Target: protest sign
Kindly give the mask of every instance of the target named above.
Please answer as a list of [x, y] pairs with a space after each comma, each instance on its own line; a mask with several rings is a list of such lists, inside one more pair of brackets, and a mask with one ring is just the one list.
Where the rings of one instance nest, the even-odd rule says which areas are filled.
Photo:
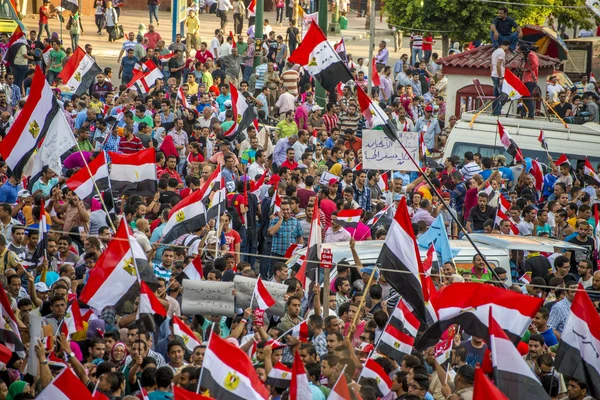
[[[411, 162], [407, 153], [397, 141], [391, 141], [382, 130], [363, 130], [362, 144], [363, 158], [363, 169], [402, 171], [417, 171], [417, 167]], [[402, 143], [415, 161], [419, 159], [418, 148], [418, 133], [414, 132], [400, 132], [400, 139]]]
[[[257, 279], [236, 275], [234, 279], [236, 294], [236, 306], [244, 309], [250, 306], [251, 300]], [[264, 281], [263, 282], [266, 288], [276, 302], [274, 306], [268, 309], [268, 314], [282, 317], [285, 313], [285, 305], [284, 296], [286, 295], [288, 286], [274, 282]], [[255, 300], [252, 304], [256, 305]]]
[[219, 315], [229, 317], [235, 317], [233, 288], [235, 283], [231, 282], [199, 281], [195, 281], [184, 279], [182, 283], [184, 289], [181, 309], [183, 314], [214, 315]]

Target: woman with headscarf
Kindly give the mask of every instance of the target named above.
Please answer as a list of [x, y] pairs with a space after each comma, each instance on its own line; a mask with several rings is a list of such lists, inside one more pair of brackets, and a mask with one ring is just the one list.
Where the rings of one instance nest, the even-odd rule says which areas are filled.
[[124, 366], [127, 355], [126, 345], [122, 342], [117, 342], [113, 347], [110, 353], [110, 361], [115, 365], [117, 369], [121, 369]]
[[163, 152], [166, 159], [170, 156], [175, 156], [179, 161], [179, 154], [175, 146], [172, 136], [166, 135], [168, 136], [165, 136], [163, 141], [161, 145], [160, 146], [159, 150]]
[[338, 177], [341, 175], [342, 169], [343, 167], [341, 163], [336, 163], [330, 168], [329, 172], [334, 175]]
[[23, 381], [14, 381], [9, 387], [8, 393], [6, 399], [9, 400], [14, 400], [14, 399], [18, 394], [23, 393], [30, 393], [35, 396], [33, 389], [27, 382]]

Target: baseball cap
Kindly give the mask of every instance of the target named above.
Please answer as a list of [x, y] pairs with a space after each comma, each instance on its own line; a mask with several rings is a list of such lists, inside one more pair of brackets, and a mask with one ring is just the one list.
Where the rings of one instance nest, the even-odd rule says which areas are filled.
[[450, 199], [451, 196], [450, 193], [446, 192], [442, 192], [441, 195], [442, 198], [446, 199]]
[[231, 100], [225, 100], [223, 104], [226, 107], [231, 107], [232, 105], [232, 104]]
[[425, 108], [425, 112], [433, 112], [433, 107], [429, 105], [430, 106], [426, 106]]
[[27, 190], [25, 189], [18, 191], [18, 197], [21, 198], [27, 198], [31, 197], [31, 193]]
[[43, 282], [39, 282], [35, 284], [35, 289], [37, 292], [44, 293], [49, 292], [50, 290], [46, 284], [46, 283]]
[[331, 186], [339, 183], [337, 179], [336, 178], [332, 178], [328, 181], [328, 185]]
[[323, 107], [322, 107], [318, 105], [314, 105], [311, 109], [311, 111], [314, 111], [312, 112], [323, 110]]

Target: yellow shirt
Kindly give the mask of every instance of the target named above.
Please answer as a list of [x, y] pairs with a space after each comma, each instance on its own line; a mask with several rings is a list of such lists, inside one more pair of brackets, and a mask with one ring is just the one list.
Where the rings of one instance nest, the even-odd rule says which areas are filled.
[[89, 105], [92, 110], [97, 114], [101, 113], [103, 109], [104, 104], [100, 101], [96, 102], [90, 101]]
[[213, 80], [211, 72], [205, 71], [202, 76], [202, 81], [205, 85], [206, 88], [211, 88], [209, 87], [213, 86]]
[[567, 220], [568, 224], [572, 226], [574, 230], [575, 229], [576, 229], [577, 218], [576, 217], [572, 217], [574, 218], [571, 218]]
[[186, 82], [187, 86], [188, 84], [189, 89], [188, 93], [190, 96], [195, 95], [198, 93], [198, 85], [195, 81], [193, 82]]

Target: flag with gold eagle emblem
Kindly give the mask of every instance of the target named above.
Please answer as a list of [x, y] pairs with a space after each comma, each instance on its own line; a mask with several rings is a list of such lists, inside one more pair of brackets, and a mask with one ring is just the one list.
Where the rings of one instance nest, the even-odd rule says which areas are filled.
[[291, 383], [292, 373], [291, 369], [286, 366], [279, 361], [270, 371], [265, 382], [268, 385], [278, 388], [288, 388]]
[[271, 394], [260, 380], [248, 355], [235, 345], [222, 339], [217, 335], [212, 333], [206, 350], [201, 377], [200, 385], [208, 390], [212, 397], [222, 400], [245, 400], [268, 399]]
[[72, 93], [79, 95], [88, 91], [94, 80], [99, 73], [102, 73], [102, 69], [98, 65], [94, 59], [84, 51], [81, 47], [77, 47], [77, 48], [67, 62], [58, 76], [63, 79], [63, 83], [70, 88]]
[[511, 100], [516, 100], [522, 97], [530, 96], [530, 92], [522, 81], [514, 74], [508, 69], [506, 69], [501, 91], [509, 96], [507, 97]]
[[381, 336], [376, 349], [379, 353], [384, 354], [398, 362], [401, 363], [404, 356], [411, 354], [411, 351], [414, 344], [414, 338], [398, 329], [393, 326], [392, 324], [388, 323]]
[[109, 177], [112, 191], [114, 197], [119, 197], [125, 194], [143, 196], [153, 196], [157, 190], [156, 157], [154, 147], [131, 154], [122, 154], [114, 152], [109, 152], [109, 159], [112, 164]]
[[108, 306], [114, 306], [132, 287], [138, 279], [137, 267], [144, 281], [144, 271], [148, 270], [148, 262], [145, 254], [138, 242], [129, 238], [130, 232], [126, 222], [123, 217], [114, 237], [109, 243], [106, 250], [101, 254], [95, 266], [90, 272], [88, 280], [79, 298], [84, 303], [97, 310], [101, 310]]
[[173, 332], [174, 336], [178, 336], [183, 340], [184, 344], [189, 351], [193, 352], [196, 347], [201, 344], [201, 341], [197, 339], [191, 329], [180, 319], [174, 315], [173, 318]]
[[169, 215], [169, 219], [163, 231], [162, 243], [169, 243], [173, 241], [184, 234], [197, 231], [206, 224], [206, 207], [202, 201], [203, 195], [203, 190], [196, 190], [182, 201], [177, 204], [171, 211]]

